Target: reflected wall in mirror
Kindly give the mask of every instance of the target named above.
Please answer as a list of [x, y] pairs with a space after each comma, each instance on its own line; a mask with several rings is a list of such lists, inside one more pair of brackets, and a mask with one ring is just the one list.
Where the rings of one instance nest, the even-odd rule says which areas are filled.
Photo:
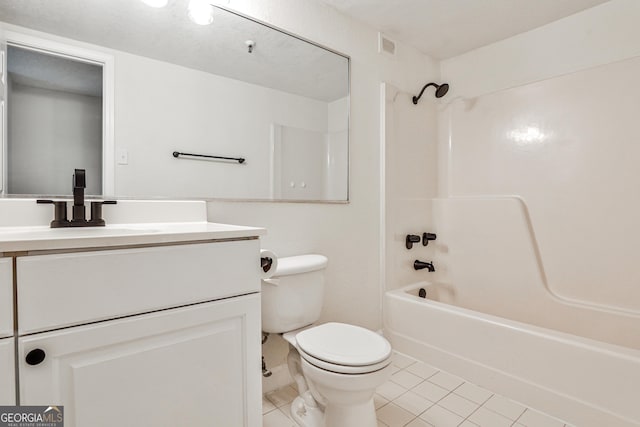
[[[165, 8], [153, 8], [139, 0], [28, 0], [7, 0], [0, 3], [4, 39], [18, 33], [28, 34], [35, 41], [44, 40], [70, 44], [113, 56], [113, 102], [104, 106], [106, 115], [113, 107], [113, 120], [105, 119], [103, 127], [113, 126], [113, 147], [103, 141], [103, 194], [117, 197], [348, 201], [349, 58], [221, 8], [213, 7], [211, 25], [197, 25], [188, 17], [188, 0], [170, 0]], [[173, 156], [173, 151], [247, 159], [243, 162], [189, 156]], [[5, 110], [12, 111], [11, 100], [3, 99]], [[42, 196], [50, 191], [33, 191]]]
[[5, 150], [7, 158], [5, 194], [64, 194], [70, 190], [70, 172], [77, 168], [88, 170], [86, 194], [102, 195], [102, 102], [102, 66], [26, 49], [8, 44], [6, 51], [6, 75], [7, 134]]

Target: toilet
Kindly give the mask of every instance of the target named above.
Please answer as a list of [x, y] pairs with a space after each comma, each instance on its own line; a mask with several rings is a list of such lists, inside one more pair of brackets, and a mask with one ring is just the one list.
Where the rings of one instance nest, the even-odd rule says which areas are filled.
[[262, 328], [264, 332], [283, 334], [283, 338], [289, 343], [288, 368], [298, 387], [299, 396], [291, 404], [291, 415], [298, 425], [306, 427], [377, 427], [373, 398], [376, 388], [385, 382], [391, 376], [391, 346], [384, 337], [365, 328], [342, 323], [312, 324], [319, 319], [323, 301], [324, 273], [328, 260], [323, 255], [303, 255], [282, 258], [278, 260], [277, 268], [272, 278], [263, 280], [262, 289]]

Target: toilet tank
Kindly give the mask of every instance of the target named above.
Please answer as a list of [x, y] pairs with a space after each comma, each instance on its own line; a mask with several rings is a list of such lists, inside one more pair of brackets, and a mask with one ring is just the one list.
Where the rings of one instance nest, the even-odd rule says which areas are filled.
[[324, 289], [324, 273], [328, 260], [325, 256], [313, 254], [279, 258], [277, 268], [272, 278], [263, 280], [261, 292], [262, 308], [262, 331], [272, 333], [282, 333], [294, 330], [309, 325], [318, 320], [322, 308]]

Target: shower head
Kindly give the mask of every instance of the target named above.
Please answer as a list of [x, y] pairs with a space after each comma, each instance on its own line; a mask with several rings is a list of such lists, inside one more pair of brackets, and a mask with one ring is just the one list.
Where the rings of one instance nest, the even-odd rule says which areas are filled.
[[446, 83], [444, 83], [437, 88], [435, 94], [436, 98], [440, 98], [444, 97], [447, 93], [449, 89], [449, 85]]
[[430, 86], [434, 86], [436, 89], [435, 94], [436, 98], [441, 98], [446, 95], [449, 89], [449, 85], [446, 83], [439, 85], [435, 83], [432, 82], [425, 85], [417, 96], [414, 96], [412, 99], [414, 104], [417, 104], [419, 100], [423, 94], [426, 88]]

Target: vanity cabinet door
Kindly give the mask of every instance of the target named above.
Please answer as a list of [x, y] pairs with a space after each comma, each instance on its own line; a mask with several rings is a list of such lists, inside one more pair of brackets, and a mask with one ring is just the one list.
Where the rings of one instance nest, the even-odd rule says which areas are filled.
[[15, 405], [15, 380], [14, 373], [15, 369], [14, 356], [14, 338], [5, 338], [0, 340], [0, 406], [6, 406]]
[[[127, 318], [32, 335], [19, 338], [20, 399], [22, 405], [64, 405], [66, 427], [159, 426], [239, 426], [257, 427], [261, 425], [260, 327], [260, 297], [258, 293], [250, 295]], [[44, 359], [36, 364], [27, 364], [28, 355], [39, 350], [44, 351]], [[43, 357], [32, 358], [31, 363], [37, 362]]]
[[0, 258], [0, 338], [9, 337], [13, 336], [14, 332], [13, 319], [13, 285], [12, 262], [12, 258]]

